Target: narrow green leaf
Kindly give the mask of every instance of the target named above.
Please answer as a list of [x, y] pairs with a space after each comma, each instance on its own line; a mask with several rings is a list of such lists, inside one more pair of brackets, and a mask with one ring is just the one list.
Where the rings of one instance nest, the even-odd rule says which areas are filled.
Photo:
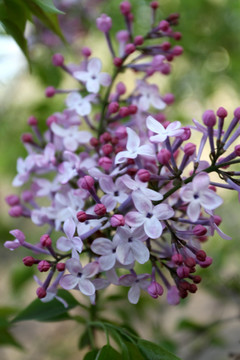
[[[23, 33], [25, 29], [27, 19], [29, 16], [29, 12], [26, 7], [24, 3], [24, 2], [17, 0], [4, 0], [5, 12], [5, 16], [7, 15], [6, 19], [16, 24], [21, 31]], [[3, 16], [3, 12], [0, 16], [0, 17]]]
[[143, 360], [145, 359], [141, 353], [140, 352], [137, 346], [134, 344], [130, 342], [126, 341], [125, 344], [128, 350], [130, 360]]
[[89, 352], [85, 355], [83, 360], [95, 360], [98, 353], [98, 350], [93, 350]]
[[34, 0], [32, 1], [39, 5], [40, 8], [46, 12], [50, 13], [59, 14], [63, 14], [65, 13], [56, 8], [52, 0]]
[[79, 305], [78, 301], [68, 292], [64, 290], [60, 290], [57, 295], [61, 297], [69, 304], [67, 308], [64, 307], [62, 303], [55, 299], [49, 302], [45, 303], [37, 299], [35, 300], [25, 309], [12, 320], [12, 322], [16, 322], [28, 320], [47, 321], [54, 321], [65, 320], [69, 319], [68, 311], [73, 308]]
[[146, 340], [140, 339], [137, 341], [137, 345], [139, 349], [145, 360], [182, 360], [173, 354], [164, 349], [156, 344], [153, 343]]
[[78, 348], [80, 349], [84, 349], [83, 348], [88, 346], [91, 345], [91, 340], [90, 338], [88, 328], [80, 337], [78, 344]]
[[108, 360], [112, 359], [117, 360], [124, 360], [120, 353], [115, 350], [114, 348], [109, 345], [105, 345], [102, 349], [100, 349], [97, 355], [95, 360]]
[[15, 267], [11, 273], [10, 281], [12, 289], [14, 293], [19, 291], [22, 290], [23, 286], [31, 279], [32, 280], [34, 272], [34, 268], [32, 266], [31, 268], [23, 266], [20, 263], [20, 265]]
[[0, 328], [0, 346], [4, 346], [8, 345], [13, 346], [19, 349], [23, 349], [22, 345], [14, 338], [7, 328]]

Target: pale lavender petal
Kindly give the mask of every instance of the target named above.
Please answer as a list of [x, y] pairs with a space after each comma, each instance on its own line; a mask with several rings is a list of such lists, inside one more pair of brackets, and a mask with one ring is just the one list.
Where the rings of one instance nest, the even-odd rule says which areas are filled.
[[149, 199], [151, 200], [158, 201], [163, 199], [163, 195], [160, 193], [148, 188], [141, 188], [141, 191], [144, 195], [145, 196]]
[[76, 104], [76, 105], [75, 109], [78, 114], [82, 116], [88, 115], [91, 111], [91, 104], [87, 101], [82, 101], [82, 103]]
[[79, 131], [78, 134], [78, 142], [82, 144], [88, 143], [91, 138], [92, 138], [92, 134], [90, 132], [86, 131]]
[[167, 296], [167, 302], [171, 305], [178, 305], [180, 301], [179, 291], [178, 290], [176, 286], [172, 286], [168, 291]]
[[167, 204], [160, 204], [156, 206], [155, 206], [153, 210], [153, 213], [156, 217], [157, 218], [161, 220], [165, 220], [171, 218], [173, 215], [174, 217], [174, 211], [171, 206], [170, 206]]
[[129, 302], [133, 304], [137, 304], [139, 300], [140, 294], [140, 289], [138, 285], [137, 284], [133, 284], [128, 293], [128, 298]]
[[78, 286], [80, 291], [85, 295], [90, 296], [94, 294], [95, 292], [95, 288], [93, 284], [90, 280], [80, 278], [78, 282]]
[[15, 238], [19, 240], [20, 244], [23, 244], [25, 240], [25, 236], [23, 232], [18, 229], [13, 229], [15, 230], [11, 230], [9, 233], [15, 237]]
[[100, 177], [99, 182], [100, 186], [103, 191], [107, 194], [113, 194], [115, 190], [115, 186], [111, 177], [109, 176], [105, 176], [101, 178]]
[[93, 75], [98, 75], [100, 73], [102, 66], [101, 60], [97, 58], [93, 58], [89, 60], [87, 68], [88, 72], [92, 74]]
[[137, 151], [138, 148], [140, 144], [140, 139], [136, 132], [130, 128], [128, 127], [125, 129], [127, 130], [128, 138], [126, 147], [129, 152], [133, 152]]
[[56, 246], [58, 250], [63, 251], [68, 251], [72, 249], [73, 245], [71, 241], [65, 237], [60, 237], [57, 241]]
[[79, 145], [77, 140], [73, 137], [71, 136], [67, 136], [69, 137], [64, 137], [63, 142], [65, 148], [70, 151], [74, 152], [78, 147], [78, 145]]
[[72, 238], [74, 235], [76, 227], [75, 223], [72, 218], [67, 219], [64, 223], [63, 228], [63, 229], [65, 233], [69, 239], [73, 239]]
[[146, 124], [147, 128], [153, 132], [158, 133], [160, 134], [165, 133], [165, 129], [161, 123], [160, 123], [155, 119], [151, 116], [148, 116], [146, 120]]
[[110, 254], [103, 256], [102, 255], [99, 259], [99, 262], [101, 270], [105, 271], [109, 270], [113, 268], [116, 262], [116, 257], [115, 252], [114, 254]]
[[180, 196], [183, 201], [187, 202], [187, 203], [192, 201], [194, 198], [194, 194], [192, 184], [191, 182], [190, 184], [188, 184], [182, 188], [180, 190]]
[[104, 204], [108, 212], [111, 211], [116, 207], [117, 203], [116, 199], [111, 195], [104, 195], [101, 199], [102, 204]]
[[54, 133], [55, 134], [61, 137], [65, 137], [66, 133], [66, 129], [63, 128], [58, 125], [54, 122], [51, 125], [51, 129]]
[[212, 210], [220, 206], [223, 202], [222, 198], [213, 191], [209, 189], [210, 190], [205, 190], [204, 193], [201, 193], [199, 198], [202, 206], [207, 209]]
[[144, 228], [145, 232], [148, 236], [149, 237], [153, 239], [156, 239], [161, 236], [163, 228], [160, 221], [154, 216], [150, 217], [152, 218], [147, 218], [144, 224]]
[[158, 109], [161, 110], [165, 108], [166, 107], [166, 103], [158, 96], [155, 95], [151, 97], [151, 101], [153, 106]]
[[[117, 164], [125, 162], [126, 159], [131, 158], [131, 153], [128, 151], [122, 151], [118, 153], [117, 154], [115, 158], [115, 164]], [[134, 157], [137, 157], [137, 153], [136, 156]]]
[[91, 79], [91, 78], [87, 81], [86, 86], [86, 87], [88, 91], [97, 94], [100, 88], [100, 87], [98, 79]]
[[146, 245], [140, 241], [133, 241], [131, 245], [131, 248], [133, 252], [135, 260], [141, 264], [143, 264], [149, 260], [149, 258], [150, 254], [148, 249]]
[[70, 274], [66, 275], [64, 275], [60, 280], [59, 284], [65, 289], [67, 290], [72, 289], [78, 284], [79, 279], [77, 277]]
[[209, 175], [205, 172], [200, 172], [202, 173], [198, 173], [194, 178], [192, 182], [193, 190], [195, 192], [202, 191], [208, 189], [208, 188], [210, 181]]
[[80, 262], [78, 262], [80, 261], [74, 258], [71, 258], [66, 261], [66, 267], [70, 273], [76, 276], [79, 274], [77, 273], [82, 273], [82, 266]]
[[138, 148], [137, 153], [140, 155], [152, 157], [156, 156], [155, 155], [154, 147], [150, 144], [145, 144], [147, 145], [143, 145]]
[[132, 199], [137, 210], [141, 213], [146, 214], [150, 212], [151, 214], [153, 207], [152, 202], [147, 198], [145, 197], [141, 191], [134, 191], [132, 194]]
[[73, 247], [80, 253], [82, 252], [83, 244], [82, 240], [78, 237], [73, 237], [72, 240]]
[[109, 86], [111, 82], [111, 76], [107, 73], [100, 73], [99, 76], [99, 81], [101, 85], [105, 86]]
[[213, 226], [216, 231], [223, 239], [227, 240], [231, 240], [232, 238], [226, 234], [214, 223]]
[[125, 242], [123, 242], [119, 244], [116, 251], [116, 255], [119, 262], [125, 265], [126, 265], [130, 264], [134, 262], [134, 257], [133, 253], [129, 244]]
[[149, 99], [145, 96], [141, 96], [138, 103], [138, 106], [140, 110], [145, 111], [149, 109], [150, 103]]
[[21, 246], [21, 245], [18, 239], [16, 239], [12, 241], [7, 241], [3, 244], [5, 248], [7, 248], [12, 251]]
[[99, 271], [99, 265], [97, 261], [89, 263], [83, 268], [82, 273], [84, 277], [84, 278], [88, 278], [92, 277], [98, 273]]
[[67, 97], [65, 102], [66, 102], [67, 107], [72, 108], [70, 109], [74, 109], [76, 106], [76, 104], [82, 101], [82, 97], [79, 93], [75, 92], [70, 93]]
[[106, 238], [98, 238], [94, 240], [91, 246], [91, 250], [95, 253], [101, 255], [106, 255], [112, 253], [113, 245], [112, 241]]
[[193, 222], [197, 221], [199, 217], [201, 208], [200, 205], [199, 201], [192, 201], [188, 206], [187, 210], [187, 214], [190, 220]]
[[151, 141], [155, 143], [159, 143], [164, 141], [168, 138], [167, 137], [166, 133], [162, 133], [164, 134], [153, 135], [155, 136], [150, 136], [149, 140], [150, 138], [150, 142]]
[[78, 80], [83, 81], [81, 82], [85, 82], [89, 79], [89, 75], [88, 72], [84, 71], [77, 71], [73, 73], [73, 76]]
[[119, 284], [125, 286], [130, 286], [137, 280], [137, 276], [132, 274], [125, 274], [127, 275], [122, 275], [119, 279]]
[[145, 220], [145, 216], [141, 214], [138, 212], [133, 211], [128, 213], [127, 213], [125, 217], [125, 223], [130, 226], [134, 227], [138, 227], [144, 224]]

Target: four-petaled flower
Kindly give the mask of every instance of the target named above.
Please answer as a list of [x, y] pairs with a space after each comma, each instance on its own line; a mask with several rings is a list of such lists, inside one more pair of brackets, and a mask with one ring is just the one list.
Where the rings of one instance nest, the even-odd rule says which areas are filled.
[[159, 122], [151, 116], [148, 116], [146, 120], [146, 124], [148, 129], [155, 133], [157, 133], [157, 135], [150, 136], [150, 141], [158, 143], [161, 142], [165, 141], [168, 137], [176, 136], [180, 136], [184, 133], [184, 129], [181, 129], [181, 123], [178, 121], [173, 122], [169, 124], [166, 128]]
[[214, 191], [208, 188], [210, 183], [209, 175], [205, 171], [197, 174], [194, 178], [192, 182], [183, 187], [180, 191], [180, 196], [183, 201], [189, 204], [187, 208], [187, 214], [190, 220], [194, 222], [198, 220], [200, 213], [202, 207], [207, 210], [212, 210], [220, 206], [223, 201], [221, 197], [217, 195]]
[[72, 218], [69, 218], [64, 222], [63, 229], [67, 237], [62, 236], [57, 240], [57, 244], [56, 245], [59, 250], [63, 251], [67, 251], [72, 250], [72, 253], [73, 257], [78, 258], [78, 253], [82, 253], [83, 244], [81, 238], [79, 237], [74, 236], [76, 228], [76, 226]]

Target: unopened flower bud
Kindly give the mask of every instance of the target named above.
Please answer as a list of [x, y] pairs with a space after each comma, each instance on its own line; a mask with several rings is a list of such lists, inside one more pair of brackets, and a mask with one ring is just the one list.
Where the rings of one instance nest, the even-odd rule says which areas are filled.
[[87, 216], [86, 212], [82, 211], [79, 211], [76, 215], [77, 218], [79, 222], [85, 222], [87, 220]]
[[196, 149], [196, 145], [192, 143], [187, 143], [184, 147], [184, 149], [183, 150], [186, 155], [191, 156], [193, 155]]
[[198, 289], [196, 285], [194, 284], [190, 284], [189, 287], [188, 291], [191, 293], [195, 293], [197, 290]]
[[23, 143], [33, 143], [33, 135], [30, 133], [25, 133], [23, 134], [21, 140], [22, 138]]
[[43, 260], [39, 262], [38, 265], [38, 270], [41, 272], [46, 272], [51, 268], [51, 264], [47, 261], [45, 260]]
[[122, 126], [119, 126], [116, 131], [115, 134], [117, 138], [122, 139], [126, 138], [127, 134], [126, 127]]
[[34, 265], [35, 263], [36, 265], [36, 259], [31, 256], [26, 256], [28, 257], [24, 257], [22, 260], [25, 266], [30, 267]]
[[108, 16], [105, 14], [101, 14], [101, 16], [96, 19], [96, 24], [98, 29], [104, 33], [106, 33], [111, 29], [112, 25], [112, 19]]
[[207, 232], [207, 230], [203, 225], [199, 224], [197, 225], [193, 228], [193, 232], [195, 236], [202, 236], [206, 234]]
[[214, 221], [214, 223], [218, 226], [221, 224], [222, 220], [222, 218], [218, 215], [213, 215]]
[[119, 114], [122, 118], [125, 117], [129, 116], [130, 112], [129, 114], [129, 110], [128, 107], [121, 107], [119, 110]]
[[218, 112], [216, 113], [219, 118], [223, 118], [227, 117], [228, 113], [226, 109], [222, 107], [218, 107], [220, 108], [216, 111]]
[[37, 126], [38, 122], [36, 118], [37, 117], [31, 116], [28, 118], [28, 125], [31, 126]]
[[128, 106], [128, 110], [130, 115], [133, 115], [137, 113], [138, 109], [138, 107], [136, 105], [132, 104]]
[[90, 142], [91, 146], [96, 147], [99, 145], [99, 140], [97, 138], [93, 137], [90, 139]]
[[45, 234], [41, 236], [40, 239], [40, 244], [44, 247], [50, 247], [52, 245], [52, 241], [49, 235], [47, 234]]
[[165, 165], [167, 165], [168, 164], [171, 157], [171, 154], [169, 150], [165, 149], [161, 149], [157, 155], [157, 158], [160, 164]]
[[100, 142], [102, 143], [106, 143], [111, 141], [111, 134], [108, 132], [104, 132], [100, 137]]
[[240, 107], [239, 107], [237, 108], [236, 108], [234, 112], [234, 116], [238, 119], [240, 119]]
[[178, 41], [179, 39], [180, 41], [182, 37], [182, 33], [180, 32], [174, 32], [173, 35], [174, 39]]
[[152, 281], [150, 285], [148, 286], [147, 290], [149, 294], [150, 296], [151, 294], [151, 297], [155, 299], [162, 295], [164, 291], [162, 286], [157, 282], [156, 281]]
[[240, 156], [240, 145], [236, 145], [234, 149], [236, 155], [239, 156]]
[[209, 267], [212, 263], [213, 259], [212, 258], [207, 256], [205, 260], [203, 261], [199, 261], [199, 265], [203, 268]]
[[62, 66], [64, 63], [64, 56], [62, 54], [58, 53], [54, 54], [52, 58], [52, 62], [54, 66]]
[[121, 67], [121, 66], [123, 62], [123, 60], [121, 58], [117, 57], [116, 56], [113, 60], [113, 64], [117, 67]]
[[120, 214], [116, 214], [112, 216], [110, 220], [110, 222], [113, 227], [124, 226], [125, 222], [124, 216]]
[[133, 53], [136, 49], [134, 44], [130, 43], [126, 45], [125, 48], [125, 54], [129, 55], [129, 54]]
[[45, 93], [46, 97], [50, 97], [49, 98], [54, 96], [56, 93], [56, 89], [52, 86], [50, 86], [45, 89]]
[[106, 156], [111, 154], [113, 150], [113, 146], [110, 144], [104, 144], [101, 148], [102, 151], [105, 156], [106, 154]]
[[83, 47], [82, 50], [82, 55], [86, 57], [90, 57], [92, 53], [91, 49], [88, 47]]
[[151, 176], [148, 170], [144, 169], [140, 169], [137, 173], [138, 177], [140, 180], [140, 181], [144, 182], [148, 182], [149, 181]]
[[111, 102], [108, 107], [108, 110], [109, 114], [113, 114], [117, 112], [118, 112], [119, 108], [119, 106], [118, 102]]
[[126, 90], [126, 87], [124, 83], [123, 82], [119, 82], [116, 86], [116, 90], [118, 94], [118, 95], [122, 95], [125, 94]]
[[154, 10], [156, 10], [159, 6], [159, 5], [158, 1], [153, 1], [150, 3], [150, 7]]
[[172, 254], [171, 260], [177, 265], [181, 265], [183, 261], [183, 256], [181, 254], [177, 253], [176, 252], [173, 256]]
[[61, 272], [65, 270], [65, 263], [59, 262], [58, 264], [57, 262], [56, 269], [60, 272]]
[[177, 275], [181, 278], [185, 278], [189, 276], [190, 272], [189, 267], [185, 266], [181, 266], [177, 268]]
[[78, 180], [78, 186], [82, 188], [83, 189], [87, 190], [91, 190], [93, 188], [94, 184], [94, 180], [91, 176], [87, 175], [82, 178]]
[[202, 279], [199, 275], [195, 275], [194, 277], [193, 275], [193, 282], [197, 284], [200, 283]]
[[175, 98], [173, 94], [172, 93], [168, 93], [163, 96], [163, 101], [168, 105], [173, 104], [175, 100]]
[[111, 159], [107, 157], [101, 157], [98, 162], [99, 166], [103, 168], [103, 169], [107, 171], [111, 168], [113, 163], [112, 159]]
[[162, 31], [167, 31], [169, 29], [169, 25], [168, 21], [164, 20], [160, 21], [160, 22], [158, 26], [158, 29]]
[[23, 211], [21, 206], [19, 205], [15, 205], [17, 206], [13, 206], [8, 212], [8, 214], [12, 217], [19, 217], [21, 216]]
[[185, 259], [184, 262], [186, 266], [190, 267], [190, 268], [195, 266], [196, 264], [196, 262], [194, 258], [193, 257], [189, 257]]
[[38, 289], [37, 287], [36, 293], [38, 298], [41, 299], [45, 297], [46, 297], [47, 293], [45, 289], [41, 287], [39, 287]]
[[143, 36], [139, 35], [137, 35], [134, 39], [134, 44], [135, 46], [139, 46], [143, 44], [144, 40]]
[[216, 123], [216, 116], [214, 112], [215, 111], [209, 110], [208, 110], [204, 112], [202, 117], [203, 121], [204, 124], [209, 127], [213, 127]]
[[99, 204], [101, 203], [97, 204], [96, 204], [94, 208], [94, 212], [99, 216], [102, 216], [106, 214], [106, 208], [104, 204]]
[[123, 15], [128, 15], [130, 13], [131, 9], [131, 4], [127, 1], [122, 1], [124, 2], [120, 3], [120, 10]]
[[47, 126], [50, 127], [52, 123], [57, 123], [57, 117], [53, 115], [52, 115], [48, 117], [46, 121]]
[[5, 199], [6, 203], [10, 206], [14, 206], [19, 204], [20, 203], [20, 199], [19, 196], [12, 194], [13, 195], [8, 195]]
[[183, 52], [183, 48], [182, 47], [177, 45], [178, 46], [176, 46], [172, 49], [174, 57], [175, 56], [180, 56]]

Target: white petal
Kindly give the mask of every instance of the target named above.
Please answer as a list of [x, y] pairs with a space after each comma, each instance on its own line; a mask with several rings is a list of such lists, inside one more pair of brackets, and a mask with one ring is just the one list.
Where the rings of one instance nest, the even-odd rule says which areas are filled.
[[61, 251], [68, 251], [72, 249], [72, 242], [68, 239], [65, 237], [60, 237], [57, 241], [56, 245], [57, 249], [59, 249]]
[[82, 273], [82, 267], [80, 262], [79, 261], [79, 260], [71, 258], [72, 259], [67, 260], [66, 263], [66, 267], [70, 273], [76, 276], [79, 272]]
[[97, 58], [93, 58], [89, 60], [87, 68], [88, 72], [94, 75], [98, 75], [100, 72], [102, 67], [101, 60]]
[[166, 106], [165, 102], [158, 96], [155, 95], [151, 97], [151, 101], [153, 106], [158, 109], [161, 110], [165, 108]]
[[[130, 158], [131, 154], [129, 151], [122, 151], [118, 153], [117, 154], [115, 158], [115, 164], [117, 164], [125, 162], [126, 159]], [[137, 157], [137, 153], [136, 156], [134, 157]]]
[[63, 228], [63, 229], [65, 233], [69, 239], [73, 239], [72, 238], [74, 235], [76, 227], [75, 223], [72, 218], [67, 219], [64, 223]]
[[150, 238], [155, 239], [156, 239], [161, 236], [162, 232], [162, 228], [163, 229], [160, 221], [154, 216], [153, 216], [150, 218], [145, 220], [144, 227], [145, 232]]
[[145, 216], [141, 214], [138, 212], [133, 211], [128, 213], [127, 213], [125, 217], [125, 223], [130, 226], [134, 227], [138, 227], [144, 224], [145, 220]]
[[89, 77], [89, 76], [88, 72], [84, 71], [76, 71], [78, 72], [74, 72], [73, 75], [76, 79], [81, 81], [84, 82], [88, 81]]
[[141, 213], [146, 214], [150, 212], [151, 214], [153, 207], [152, 202], [146, 197], [143, 194], [140, 190], [138, 191], [134, 191], [132, 194], [132, 199], [137, 210]]
[[146, 122], [147, 128], [156, 133], [160, 134], [165, 133], [165, 129], [161, 123], [160, 123], [155, 119], [151, 116], [148, 116], [146, 120]]
[[91, 246], [91, 250], [95, 253], [101, 255], [107, 255], [112, 253], [113, 245], [112, 241], [106, 238], [98, 238], [94, 240]]
[[128, 293], [128, 298], [129, 302], [133, 304], [137, 304], [139, 300], [140, 294], [140, 289], [138, 285], [137, 284], [133, 284]]
[[59, 284], [65, 289], [67, 290], [72, 289], [78, 284], [78, 278], [75, 276], [68, 274], [69, 275], [64, 275], [60, 280]]
[[100, 73], [99, 76], [99, 81], [101, 85], [105, 86], [109, 86], [111, 82], [111, 76], [107, 73]]
[[116, 255], [114, 254], [107, 254], [109, 255], [102, 256], [99, 258], [99, 262], [101, 269], [101, 270], [105, 271], [109, 270], [113, 268], [116, 262]]
[[84, 279], [80, 279], [78, 283], [79, 290], [85, 295], [90, 296], [94, 294], [95, 292], [95, 288], [93, 284], [90, 280]]
[[115, 190], [115, 186], [113, 181], [111, 177], [110, 176], [107, 176], [100, 178], [99, 181], [100, 186], [103, 191], [107, 194], [113, 194]]
[[156, 206], [155, 206], [153, 210], [153, 213], [156, 217], [157, 218], [161, 220], [165, 220], [171, 218], [173, 215], [174, 217], [174, 211], [171, 206], [170, 206], [167, 204], [160, 204]]
[[212, 210], [220, 206], [223, 202], [222, 198], [219, 196], [213, 191], [209, 189], [200, 194], [200, 202], [203, 207], [207, 209]]
[[132, 246], [131, 246], [134, 256], [135, 260], [141, 264], [143, 264], [149, 260], [149, 255], [150, 257], [149, 251], [146, 245], [140, 241], [133, 241]]
[[82, 273], [85, 278], [89, 278], [92, 277], [98, 273], [99, 269], [99, 265], [96, 261], [94, 262], [88, 263], [83, 269]]
[[201, 208], [199, 202], [200, 201], [195, 201], [193, 200], [188, 206], [187, 210], [187, 214], [190, 220], [193, 222], [197, 221], [199, 217]]
[[140, 155], [152, 157], [156, 155], [155, 154], [154, 148], [151, 144], [141, 145], [137, 150], [137, 153]]
[[192, 182], [193, 190], [195, 192], [197, 192], [208, 189], [208, 188], [210, 181], [209, 175], [205, 172], [200, 172], [202, 173], [198, 173], [194, 178]]
[[130, 128], [128, 126], [126, 129], [128, 134], [128, 138], [126, 147], [129, 152], [133, 152], [137, 151], [138, 148], [140, 144], [140, 139], [136, 132]]
[[148, 188], [141, 188], [141, 191], [144, 195], [145, 196], [149, 199], [151, 200], [158, 201], [163, 199], [163, 195], [160, 193]]
[[98, 92], [100, 88], [99, 82], [97, 78], [95, 79], [90, 78], [87, 82], [86, 85], [87, 90], [90, 92], [95, 94], [98, 93]]

